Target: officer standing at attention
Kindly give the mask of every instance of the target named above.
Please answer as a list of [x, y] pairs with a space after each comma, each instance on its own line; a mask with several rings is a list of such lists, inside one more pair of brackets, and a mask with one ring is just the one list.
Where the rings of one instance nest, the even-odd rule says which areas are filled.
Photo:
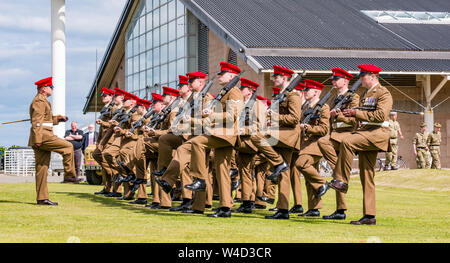
[[427, 130], [427, 126], [425, 122], [423, 122], [420, 126], [421, 129], [420, 132], [416, 133], [414, 139], [413, 138], [414, 153], [416, 157], [417, 167], [419, 169], [424, 169], [428, 167], [429, 165], [428, 157], [427, 153], [428, 149], [427, 142], [428, 134]]
[[374, 180], [376, 159], [379, 151], [387, 151], [390, 134], [388, 121], [390, 111], [392, 110], [393, 98], [389, 91], [379, 83], [379, 73], [382, 69], [374, 65], [359, 65], [360, 71], [359, 77], [363, 86], [367, 89], [363, 95], [359, 105], [375, 109], [371, 111], [355, 109], [345, 109], [343, 113], [345, 117], [354, 117], [359, 123], [359, 127], [350, 135], [343, 139], [340, 146], [338, 160], [333, 175], [334, 180], [328, 185], [339, 192], [347, 193], [351, 171], [353, 158], [358, 151], [359, 159], [360, 180], [362, 184], [363, 194], [363, 211], [364, 215], [359, 221], [351, 221], [350, 224], [355, 225], [375, 225], [376, 221], [375, 217], [376, 213], [375, 184]]
[[46, 99], [51, 96], [53, 91], [52, 77], [50, 77], [36, 82], [37, 88], [37, 94], [34, 98], [30, 106], [30, 114], [31, 124], [30, 135], [28, 145], [33, 148], [35, 156], [37, 205], [48, 205], [55, 206], [59, 203], [50, 201], [47, 186], [47, 175], [52, 151], [56, 152], [62, 155], [63, 159], [64, 173], [65, 178], [75, 181], [76, 171], [75, 173], [74, 154], [73, 147], [71, 143], [60, 138], [53, 134], [53, 125], [57, 125], [61, 122], [66, 122], [68, 118], [60, 115], [54, 116], [52, 114], [51, 103]]
[[396, 170], [398, 169], [397, 165], [398, 151], [398, 137], [400, 137], [400, 139], [404, 139], [403, 135], [402, 134], [399, 122], [397, 120], [397, 113], [395, 112], [391, 112], [390, 115], [389, 125], [390, 131], [390, 138], [388, 152], [386, 152], [386, 161], [385, 165], [384, 170]]
[[432, 158], [431, 169], [441, 169], [440, 160], [440, 153], [441, 135], [440, 131], [441, 125], [440, 123], [435, 123], [434, 126], [434, 131], [428, 135], [427, 144], [427, 145], [430, 150], [431, 156]]

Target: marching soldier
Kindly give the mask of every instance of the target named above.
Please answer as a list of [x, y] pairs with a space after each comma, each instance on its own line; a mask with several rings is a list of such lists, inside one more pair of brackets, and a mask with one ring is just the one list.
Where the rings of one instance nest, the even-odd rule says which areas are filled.
[[401, 140], [402, 139], [404, 138], [402, 134], [399, 122], [397, 120], [397, 112], [391, 112], [390, 115], [389, 125], [390, 131], [390, 135], [389, 148], [387, 153], [386, 151], [386, 160], [384, 170], [396, 170], [398, 169], [397, 165], [398, 153], [398, 138], [399, 136]]
[[424, 169], [429, 167], [429, 161], [427, 153], [428, 149], [427, 142], [428, 137], [427, 126], [425, 122], [423, 122], [420, 126], [421, 129], [420, 132], [416, 133], [414, 139], [413, 138], [414, 153], [416, 157], [417, 167], [419, 169]]
[[[117, 108], [120, 103], [115, 104], [115, 92], [112, 90], [106, 88], [102, 88], [102, 101], [104, 104], [104, 109], [109, 109], [109, 114], [102, 114], [100, 118], [95, 122], [100, 126], [97, 140], [96, 144], [96, 148], [92, 154], [92, 156], [97, 162], [100, 166], [102, 163], [102, 154], [99, 145], [99, 143], [105, 135], [106, 130], [110, 126], [108, 122], [112, 117], [112, 115]], [[97, 195], [102, 194], [102, 195], [111, 193], [112, 187], [112, 179], [111, 174], [107, 173], [109, 169], [102, 166], [102, 183], [104, 187], [101, 191], [94, 193]]]
[[33, 148], [35, 156], [37, 205], [46, 205], [55, 206], [59, 203], [50, 201], [47, 184], [47, 175], [52, 151], [56, 152], [62, 155], [64, 168], [64, 178], [68, 181], [75, 182], [75, 174], [74, 153], [72, 143], [59, 138], [53, 134], [53, 125], [57, 125], [61, 122], [66, 122], [68, 118], [60, 115], [54, 116], [52, 114], [51, 103], [46, 99], [51, 96], [53, 91], [52, 77], [50, 77], [36, 82], [37, 90], [37, 94], [34, 98], [30, 106], [30, 111], [31, 127], [28, 145]]
[[[316, 217], [320, 216], [319, 208], [322, 208], [322, 204], [320, 196], [326, 191], [327, 185], [325, 180], [318, 171], [318, 164], [322, 156], [317, 142], [319, 138], [326, 136], [329, 132], [329, 126], [330, 110], [328, 105], [324, 104], [321, 109], [319, 114], [319, 118], [312, 118], [309, 123], [301, 124], [300, 127], [303, 132], [301, 136], [301, 142], [299, 156], [295, 165], [304, 176], [308, 199], [308, 209], [306, 213], [298, 215], [305, 217]], [[305, 80], [304, 97], [310, 109], [314, 108], [320, 99], [320, 95], [324, 85], [318, 82], [307, 79]], [[306, 116], [302, 115], [301, 121], [302, 123]]]
[[[334, 171], [337, 161], [339, 152], [340, 144], [343, 138], [349, 136], [354, 129], [356, 122], [355, 118], [351, 117], [345, 117], [340, 109], [332, 109], [330, 113], [331, 134], [323, 137], [318, 140], [318, 146], [325, 159], [329, 164]], [[350, 80], [353, 78], [353, 75], [342, 69], [338, 68], [331, 69], [333, 73], [332, 82], [333, 87], [337, 92], [335, 99], [333, 101], [335, 102], [334, 106], [338, 103], [337, 98], [345, 98]], [[332, 214], [328, 216], [323, 216], [323, 219], [327, 219], [342, 220], [346, 218], [345, 212], [347, 208], [345, 200], [345, 194], [338, 191], [336, 191], [336, 206], [337, 210]], [[359, 95], [355, 93], [345, 109], [357, 107], [359, 104]]]
[[435, 123], [434, 126], [434, 130], [433, 132], [429, 134], [427, 141], [427, 145], [430, 150], [431, 155], [432, 159], [431, 169], [441, 169], [440, 158], [440, 153], [441, 135], [440, 131], [441, 125], [440, 123]]
[[364, 107], [371, 107], [373, 111], [354, 109], [345, 109], [343, 113], [345, 117], [354, 117], [360, 124], [356, 131], [350, 135], [342, 139], [340, 147], [338, 160], [333, 175], [333, 179], [329, 185], [332, 189], [345, 193], [347, 192], [350, 177], [353, 158], [357, 151], [359, 155], [359, 162], [360, 176], [363, 192], [363, 211], [364, 215], [359, 221], [351, 221], [350, 224], [357, 225], [367, 224], [368, 225], [376, 225], [375, 192], [375, 185], [374, 180], [376, 159], [379, 151], [386, 151], [389, 143], [389, 123], [388, 125], [389, 113], [392, 108], [393, 100], [389, 91], [379, 83], [379, 74], [382, 69], [374, 65], [359, 65], [360, 71], [360, 78], [363, 87], [368, 88], [362, 97], [360, 105]]
[[[221, 99], [217, 107], [221, 105], [221, 113], [217, 109], [214, 112], [207, 109], [202, 110], [202, 116], [206, 117], [205, 122], [205, 134], [197, 136], [189, 141], [192, 148], [191, 152], [190, 173], [195, 179], [193, 183], [184, 187], [193, 191], [205, 191], [208, 174], [207, 163], [208, 151], [214, 148], [214, 164], [219, 188], [220, 204], [220, 208], [213, 214], [208, 215], [208, 217], [231, 217], [231, 209], [233, 206], [233, 202], [231, 194], [230, 162], [233, 152], [233, 148], [237, 139], [237, 119], [243, 107], [243, 97], [238, 87], [232, 87]], [[218, 80], [220, 85], [225, 86], [239, 74], [241, 73], [241, 69], [229, 63], [222, 62]]]
[[[275, 214], [264, 218], [269, 219], [289, 219], [290, 181], [290, 176], [288, 171], [294, 149], [299, 150], [300, 128], [301, 107], [302, 101], [299, 91], [295, 89], [286, 95], [286, 99], [280, 103], [278, 112], [270, 112], [271, 116], [271, 125], [277, 119], [279, 126], [273, 135], [277, 141], [276, 145], [272, 147], [267, 143], [269, 137], [264, 134], [258, 133], [251, 136], [252, 142], [273, 166], [273, 173], [266, 178], [278, 183], [278, 195], [277, 210]], [[294, 73], [292, 70], [274, 65], [274, 84], [282, 90], [288, 87], [290, 79]]]

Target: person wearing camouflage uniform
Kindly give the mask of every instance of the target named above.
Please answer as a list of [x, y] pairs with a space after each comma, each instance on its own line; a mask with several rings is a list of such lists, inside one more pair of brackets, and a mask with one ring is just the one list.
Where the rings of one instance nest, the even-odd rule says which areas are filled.
[[440, 153], [441, 135], [440, 131], [441, 125], [442, 124], [436, 123], [434, 125], [434, 131], [428, 135], [427, 141], [427, 145], [430, 150], [431, 156], [432, 158], [431, 169], [441, 169], [440, 160]]
[[420, 169], [424, 169], [428, 167], [429, 167], [429, 162], [427, 153], [428, 149], [427, 142], [428, 134], [426, 126], [426, 123], [422, 123], [420, 127], [421, 127], [421, 131], [417, 133], [416, 134], [413, 140], [414, 149], [414, 153], [416, 156], [417, 168]]
[[390, 115], [389, 125], [390, 131], [390, 138], [388, 152], [386, 152], [386, 161], [384, 169], [387, 170], [396, 170], [398, 169], [397, 165], [398, 153], [398, 138], [402, 139], [404, 138], [402, 134], [400, 125], [398, 121], [397, 120], [397, 113], [395, 112], [391, 112]]

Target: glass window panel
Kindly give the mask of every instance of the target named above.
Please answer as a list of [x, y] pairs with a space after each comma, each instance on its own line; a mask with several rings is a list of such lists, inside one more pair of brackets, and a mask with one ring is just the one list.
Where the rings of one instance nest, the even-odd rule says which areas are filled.
[[146, 27], [145, 28], [146, 24], [145, 16], [142, 16], [139, 21], [140, 27], [139, 33], [140, 35], [145, 33], [146, 29], [145, 31]]
[[131, 57], [132, 55], [133, 50], [132, 41], [128, 41], [126, 42], [127, 44], [127, 55], [126, 53], [127, 58]]
[[147, 55], [147, 68], [151, 68], [153, 65], [153, 57], [152, 50], [150, 50], [146, 53]]
[[132, 22], [134, 23], [134, 26], [133, 33], [133, 37], [135, 37], [139, 35], [139, 24], [137, 20]]
[[149, 34], [148, 32], [146, 36], [147, 40], [146, 39], [147, 46], [147, 50], [151, 49], [152, 47], [152, 43], [153, 45], [152, 40], [152, 34], [153, 34], [150, 30]]
[[146, 5], [147, 11], [151, 11], [153, 8], [153, 3], [152, 5], [153, 1], [154, 0], [146, 0]]
[[160, 0], [160, 3], [161, 5], [167, 3], [167, 0]]
[[153, 13], [153, 27], [158, 27], [160, 24], [160, 19], [159, 17], [160, 11], [159, 9], [155, 9]]
[[171, 82], [176, 81], [177, 77], [177, 71], [176, 62], [174, 61], [169, 64], [169, 72], [168, 74], [169, 78], [169, 82]]
[[140, 47], [139, 52], [141, 53], [145, 51], [146, 49], [146, 38], [145, 34], [143, 35], [141, 35], [139, 39], [140, 45], [139, 43]]
[[176, 21], [173, 21], [169, 23], [168, 32], [169, 37], [169, 41], [171, 41], [175, 39], [176, 37]]
[[168, 54], [169, 58], [167, 59], [170, 61], [172, 61], [176, 59], [176, 41], [173, 41], [169, 43]]
[[169, 87], [177, 89], [177, 85], [176, 87], [177, 83], [175, 82], [171, 82], [169, 85]]
[[160, 69], [159, 67], [155, 67], [153, 70], [153, 84], [161, 83], [160, 82]]
[[175, 19], [176, 15], [176, 10], [175, 1], [170, 1], [170, 3], [168, 5], [168, 21], [170, 21], [174, 19]]
[[159, 0], [153, 0], [153, 8], [157, 8], [159, 5]]
[[153, 18], [152, 14], [154, 13], [151, 12], [147, 14], [146, 25], [146, 31], [148, 31], [152, 30], [153, 26]]
[[129, 91], [133, 92], [134, 91], [138, 88], [136, 87], [139, 87], [139, 74], [134, 74], [133, 77], [133, 85], [131, 89]]
[[181, 58], [185, 56], [185, 38], [181, 38], [177, 40], [177, 58]]
[[161, 52], [160, 54], [161, 64], [167, 63], [168, 56], [167, 51], [168, 53], [168, 45], [165, 45], [161, 46]]
[[185, 35], [185, 28], [184, 17], [182, 17], [177, 20], [177, 26], [176, 24], [177, 30], [177, 38], [178, 38]]
[[133, 71], [133, 59], [131, 58], [130, 57], [127, 61], [127, 65], [126, 72], [127, 70], [127, 75], [131, 74]]
[[161, 73], [160, 80], [161, 84], [166, 84], [168, 81], [168, 66], [169, 65], [165, 64], [161, 66]]
[[177, 60], [177, 75], [184, 75], [186, 74], [185, 67], [185, 60], [184, 58], [182, 59]]
[[188, 47], [188, 51], [187, 56], [191, 57], [195, 57], [197, 54], [197, 45], [195, 44], [197, 41], [197, 36], [189, 36], [188, 40], [189, 42]]
[[159, 48], [155, 48], [153, 54], [153, 66], [157, 66], [160, 65], [160, 48], [158, 47]]
[[160, 21], [161, 25], [167, 23], [167, 5], [163, 5], [162, 7], [161, 5], [160, 12]]
[[146, 53], [142, 53], [140, 56], [140, 66], [139, 70], [145, 70], [146, 68]]
[[133, 39], [133, 56], [137, 55], [139, 51], [139, 43], [138, 38], [134, 38], [136, 39]]
[[125, 89], [128, 90], [130, 90], [133, 84], [133, 80], [132, 76], [128, 76], [127, 78], [127, 82], [126, 86], [127, 85]]
[[145, 89], [146, 84], [147, 86], [146, 79], [146, 72], [144, 71], [143, 70], [140, 74], [140, 84], [139, 89], [141, 90]]
[[159, 46], [160, 44], [160, 34], [159, 36], [160, 31], [158, 27], [157, 30], [156, 28], [153, 32], [153, 47]]
[[181, 2], [180, 0], [177, 0], [177, 17], [180, 16], [184, 15], [185, 11], [185, 7], [184, 6]]
[[161, 32], [160, 37], [160, 43], [163, 44], [167, 42], [168, 34], [168, 26], [167, 24], [162, 26], [161, 25], [160, 32]]
[[147, 85], [153, 86], [153, 71], [150, 69], [151, 70], [147, 70]]
[[139, 56], [135, 56], [134, 59], [133, 64], [134, 70], [133, 68], [133, 73], [137, 73], [139, 70]]

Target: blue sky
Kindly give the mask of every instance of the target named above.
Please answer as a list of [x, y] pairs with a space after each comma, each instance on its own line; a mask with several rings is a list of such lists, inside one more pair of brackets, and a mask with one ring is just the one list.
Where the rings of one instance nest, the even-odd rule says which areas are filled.
[[[24, 119], [29, 118], [29, 105], [36, 93], [34, 82], [51, 75], [51, 49], [50, 20], [51, 0], [0, 0], [0, 122]], [[66, 114], [70, 120], [78, 120], [80, 128], [94, 122], [94, 114], [83, 115], [82, 111], [87, 95], [95, 77], [96, 67], [96, 49], [98, 53], [98, 63], [100, 63], [126, 1], [127, 0], [66, 0]], [[26, 146], [28, 141], [30, 124], [26, 123], [7, 125], [0, 125], [0, 146], [6, 146], [15, 145]], [[70, 123], [67, 123], [66, 129], [70, 129]]]

